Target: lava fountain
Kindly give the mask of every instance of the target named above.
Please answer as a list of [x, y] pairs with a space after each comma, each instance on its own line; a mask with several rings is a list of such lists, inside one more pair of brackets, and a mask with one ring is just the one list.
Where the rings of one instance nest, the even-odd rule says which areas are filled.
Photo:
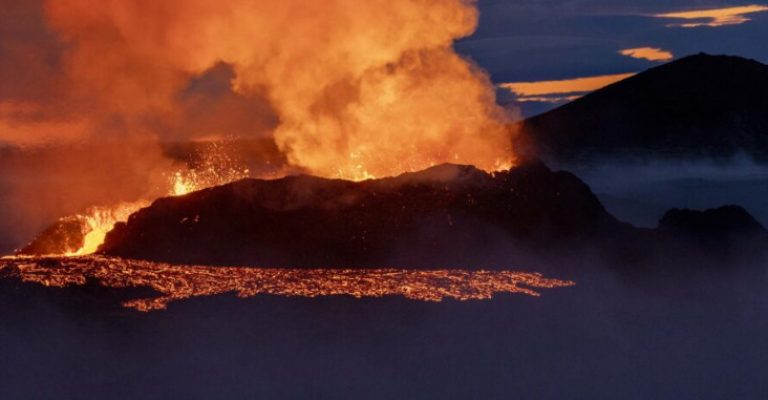
[[[256, 99], [266, 107], [251, 110], [274, 123], [266, 133], [253, 127], [252, 135], [269, 137], [285, 159], [285, 170], [354, 181], [400, 175], [445, 163], [474, 165], [486, 171], [506, 170], [515, 164], [508, 110], [496, 104], [494, 87], [484, 70], [454, 51], [454, 41], [472, 35], [478, 24], [478, 8], [473, 0], [334, 0], [312, 3], [301, 0], [176, 0], [160, 2], [149, 7], [142, 0], [45, 0], [46, 24], [67, 46], [63, 56], [67, 84], [85, 127], [94, 126], [93, 135], [107, 135], [103, 115], [121, 122], [120, 129], [161, 139], [179, 130], [180, 121], [193, 119], [184, 102], [191, 84], [222, 64], [232, 72], [225, 88], [227, 98]], [[65, 253], [77, 256], [94, 252], [113, 225], [151, 202], [152, 198], [93, 207], [84, 213], [86, 238], [82, 247]], [[171, 172], [166, 196], [180, 195], [249, 176], [247, 169], [223, 170], [216, 167], [187, 169]], [[226, 130], [249, 132], [248, 127], [232, 127], [224, 117], [205, 129], [181, 140], [227, 136]], [[210, 113], [217, 113], [216, 100], [208, 100]]]
[[[95, 253], [103, 242], [108, 232], [119, 222], [125, 222], [131, 214], [150, 204], [151, 200], [144, 199], [131, 202], [123, 202], [109, 206], [95, 206], [74, 217], [83, 221], [84, 235], [82, 245], [77, 250], [65, 252], [65, 256], [81, 256]], [[248, 176], [248, 169], [239, 169], [231, 167], [221, 168], [213, 165], [200, 170], [192, 169], [174, 172], [169, 178], [167, 196], [180, 196], [209, 187], [225, 184]]]

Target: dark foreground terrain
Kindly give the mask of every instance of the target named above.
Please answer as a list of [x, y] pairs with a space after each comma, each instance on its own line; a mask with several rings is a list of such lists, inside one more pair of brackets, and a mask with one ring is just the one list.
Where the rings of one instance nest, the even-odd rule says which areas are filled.
[[[727, 206], [707, 211], [669, 210], [654, 229], [635, 228], [612, 217], [580, 179], [536, 164], [494, 177], [468, 167], [443, 166], [429, 173], [361, 184], [297, 177], [276, 181], [243, 181], [177, 198], [160, 199], [113, 232], [103, 252], [135, 251], [144, 258], [176, 260], [218, 260], [226, 266], [239, 260], [286, 261], [268, 266], [397, 267], [399, 272], [376, 270], [320, 273], [306, 269], [245, 270], [223, 266], [196, 269], [191, 280], [183, 267], [97, 256], [103, 263], [49, 272], [76, 262], [51, 259], [13, 260], [17, 264], [37, 267], [4, 268], [0, 280], [0, 384], [5, 398], [105, 398], [456, 399], [479, 398], [765, 399], [768, 394], [768, 344], [768, 300], [764, 294], [768, 278], [764, 227], [740, 206]], [[243, 231], [275, 238], [267, 247], [282, 251], [266, 253], [241, 240]], [[307, 298], [268, 283], [274, 278], [315, 297]], [[385, 289], [376, 288], [367, 272], [383, 279]], [[361, 282], [374, 297], [362, 296], [354, 287]], [[543, 274], [505, 274], [502, 268]], [[440, 268], [442, 273], [400, 268]], [[367, 264], [329, 263], [367, 259]], [[358, 236], [362, 228], [373, 228], [365, 238]], [[525, 296], [530, 289], [541, 292], [541, 297]]]
[[573, 260], [558, 277], [577, 281], [577, 286], [546, 291], [541, 297], [500, 294], [490, 300], [423, 302], [396, 296], [359, 299], [347, 296], [306, 298], [265, 295], [239, 299], [232, 294], [196, 298], [170, 304], [166, 310], [144, 313], [120, 306], [121, 301], [148, 295], [140, 289], [109, 289], [94, 284], [57, 288], [5, 279], [0, 280], [0, 385], [3, 399], [159, 398], [407, 399], [611, 398], [634, 399], [764, 399], [768, 394], [768, 344], [768, 302], [765, 295], [766, 269], [705, 271], [674, 277], [627, 276], [587, 258]]

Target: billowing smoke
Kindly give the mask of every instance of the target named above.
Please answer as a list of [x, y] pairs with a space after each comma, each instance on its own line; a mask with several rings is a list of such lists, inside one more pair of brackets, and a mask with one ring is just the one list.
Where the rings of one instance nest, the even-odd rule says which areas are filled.
[[[168, 177], [182, 171], [184, 177], [201, 175], [183, 172], [194, 164], [186, 149], [226, 149], [227, 155], [215, 159], [236, 160], [238, 170], [259, 177], [302, 171], [322, 176], [355, 179], [393, 175], [446, 162], [473, 164], [486, 170], [506, 167], [514, 163], [506, 112], [496, 104], [493, 87], [485, 73], [453, 50], [453, 42], [474, 32], [479, 17], [475, 2], [468, 0], [333, 0], [318, 2], [299, 0], [171, 0], [154, 2], [139, 0], [42, 0], [23, 2], [0, 0], [0, 153], [6, 147], [27, 149], [0, 161], [3, 204], [23, 204], [23, 219], [40, 219], [24, 230], [38, 229], [53, 217], [78, 211], [84, 207], [144, 199], [167, 194]], [[194, 146], [190, 143], [228, 142], [226, 146]], [[15, 171], [27, 171], [23, 180]], [[30, 174], [30, 164], [40, 173]]]
[[[49, 23], [70, 46], [65, 65], [77, 97], [97, 101], [98, 108], [135, 128], [158, 130], [160, 135], [177, 130], [178, 120], [189, 118], [179, 97], [192, 77], [200, 76], [223, 62], [232, 68], [230, 87], [237, 99], [254, 103], [244, 121], [256, 133], [271, 129], [276, 121], [273, 138], [290, 163], [320, 175], [356, 178], [394, 174], [443, 162], [471, 163], [487, 169], [509, 164], [511, 153], [504, 113], [495, 103], [493, 88], [484, 74], [453, 51], [452, 42], [473, 32], [478, 21], [475, 3], [463, 0], [382, 0], [368, 1], [338, 0], [314, 2], [299, 0], [229, 0], [213, 2], [203, 0], [150, 2], [135, 0], [80, 1], [48, 0], [46, 10]], [[207, 135], [220, 135], [231, 119], [213, 119]]]

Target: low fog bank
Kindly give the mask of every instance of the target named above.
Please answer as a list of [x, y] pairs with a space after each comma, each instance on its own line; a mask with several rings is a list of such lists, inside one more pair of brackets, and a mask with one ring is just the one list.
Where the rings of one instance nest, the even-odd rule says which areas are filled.
[[[530, 398], [719, 399], [724, 398], [759, 399], [768, 397], [768, 351], [764, 339], [768, 333], [768, 300], [763, 292], [768, 279], [764, 268], [685, 275], [628, 276], [619, 266], [597, 265], [599, 261], [585, 256], [573, 258], [571, 265], [552, 277], [576, 280], [576, 287], [545, 290], [540, 298], [517, 295], [500, 295], [489, 301], [425, 303], [396, 297], [354, 299], [349, 297], [289, 298], [266, 296], [240, 300], [231, 295], [195, 299], [171, 304], [169, 310], [145, 314], [105, 304], [103, 291], [92, 288], [55, 289], [0, 281], [0, 355], [0, 385], [8, 398], [302, 398], [335, 399]], [[520, 269], [538, 271], [537, 265], [523, 265]]]
[[619, 219], [641, 227], [655, 227], [665, 212], [673, 208], [688, 208], [701, 210], [729, 204], [741, 205], [763, 225], [768, 227], [768, 164], [756, 162], [750, 156], [740, 155], [729, 159], [717, 160], [696, 159], [680, 160], [631, 157], [621, 157], [586, 159], [565, 163], [549, 162], [552, 168], [572, 171], [589, 185], [609, 211]]

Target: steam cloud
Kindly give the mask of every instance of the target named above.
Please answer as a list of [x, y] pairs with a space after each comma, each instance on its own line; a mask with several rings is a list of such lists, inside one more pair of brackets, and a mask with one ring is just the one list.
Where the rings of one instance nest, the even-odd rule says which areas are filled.
[[[0, 142], [35, 144], [72, 140], [87, 140], [111, 131], [124, 135], [165, 139], [215, 138], [220, 136], [271, 137], [291, 164], [319, 175], [358, 178], [396, 174], [443, 162], [471, 163], [487, 169], [508, 165], [512, 158], [505, 111], [496, 105], [493, 88], [485, 74], [453, 51], [452, 42], [475, 31], [478, 14], [474, 1], [394, 0], [308, 2], [300, 0], [196, 0], [151, 2], [139, 0], [72, 1], [49, 0], [44, 3], [44, 24], [59, 68], [47, 74], [46, 102], [0, 100]], [[35, 43], [28, 43], [30, 49], [40, 49]]]
[[0, 228], [6, 238], [0, 237], [0, 251], [15, 246], [55, 218], [92, 206], [154, 198], [167, 193], [167, 180], [188, 161], [176, 150], [168, 151], [169, 143], [230, 140], [238, 145], [212, 148], [226, 150], [250, 176], [272, 176], [298, 170], [322, 176], [357, 179], [393, 175], [445, 162], [473, 164], [485, 169], [505, 168], [514, 162], [506, 111], [496, 105], [494, 89], [485, 73], [453, 50], [453, 42], [474, 32], [479, 15], [474, 0], [332, 0], [314, 3], [301, 0], [103, 0], [34, 0], [26, 1], [0, 0], [0, 144], [0, 205], [17, 218]]

